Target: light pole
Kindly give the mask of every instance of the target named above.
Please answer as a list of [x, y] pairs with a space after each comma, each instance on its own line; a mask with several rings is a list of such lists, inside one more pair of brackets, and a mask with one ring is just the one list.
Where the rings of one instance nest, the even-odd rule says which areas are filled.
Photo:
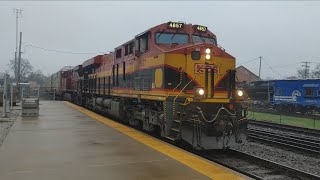
[[19, 18], [23, 17], [21, 16], [22, 14], [22, 10], [20, 9], [14, 9], [14, 13], [16, 14], [16, 48], [15, 55], [14, 68], [15, 82], [18, 83], [18, 79], [17, 78], [18, 74], [17, 70], [18, 72], [17, 68], [18, 58], [17, 52], [18, 54], [18, 27], [19, 23], [18, 25]]

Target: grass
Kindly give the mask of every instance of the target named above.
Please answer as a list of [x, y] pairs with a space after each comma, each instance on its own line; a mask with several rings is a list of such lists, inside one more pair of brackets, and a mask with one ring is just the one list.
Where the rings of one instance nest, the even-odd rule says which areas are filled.
[[320, 129], [320, 120], [316, 120], [308, 118], [297, 117], [284, 115], [279, 115], [267, 113], [257, 112], [249, 112], [250, 118], [253, 119], [257, 120], [266, 121], [283, 124], [301, 127], [316, 129]]

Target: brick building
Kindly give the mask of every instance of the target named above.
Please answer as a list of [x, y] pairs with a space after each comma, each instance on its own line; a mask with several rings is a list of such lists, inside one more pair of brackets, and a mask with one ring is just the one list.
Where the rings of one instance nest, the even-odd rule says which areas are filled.
[[243, 66], [240, 66], [236, 68], [236, 74], [237, 78], [236, 79], [237, 83], [244, 84], [246, 84], [252, 82], [262, 80], [259, 77], [249, 70]]

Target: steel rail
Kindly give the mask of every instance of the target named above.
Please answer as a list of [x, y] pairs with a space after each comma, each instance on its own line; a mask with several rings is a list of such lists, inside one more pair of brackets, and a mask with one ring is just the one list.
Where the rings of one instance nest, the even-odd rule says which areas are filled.
[[201, 156], [209, 160], [231, 169], [235, 171], [245, 175], [252, 178], [260, 180], [271, 179], [294, 179], [313, 180], [320, 179], [320, 176], [312, 174], [287, 166], [271, 161], [255, 156], [235, 150], [229, 150], [217, 152], [218, 151], [207, 151], [200, 153]]
[[263, 130], [253, 129], [248, 129], [248, 138], [250, 139], [267, 142], [270, 143], [284, 146], [288, 147], [302, 150], [315, 153], [320, 153], [320, 140], [312, 139], [308, 139], [308, 138], [291, 135], [282, 134], [278, 134], [276, 133]]
[[320, 129], [313, 129], [300, 127], [296, 126], [281, 124], [264, 121], [253, 120], [249, 120], [249, 125], [253, 125], [265, 127], [277, 129], [289, 131], [306, 134], [306, 135], [310, 135], [318, 137], [320, 137]]

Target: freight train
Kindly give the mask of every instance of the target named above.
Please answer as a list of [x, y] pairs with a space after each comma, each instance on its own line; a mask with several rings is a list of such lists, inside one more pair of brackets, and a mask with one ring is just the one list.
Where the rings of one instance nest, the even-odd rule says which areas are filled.
[[[106, 114], [131, 125], [139, 127], [146, 131], [153, 132], [173, 142], [185, 141], [196, 149], [220, 149], [238, 146], [246, 141], [247, 133], [247, 111], [243, 101], [243, 90], [235, 88], [235, 58], [218, 45], [216, 36], [204, 26], [188, 24], [177, 22], [169, 22], [158, 25], [147, 30], [125, 43], [115, 48], [114, 52], [96, 56], [83, 62], [82, 64], [69, 69], [64, 68], [48, 80], [49, 90], [58, 91], [62, 98], [95, 111]], [[54, 78], [60, 78], [60, 84], [55, 84], [55, 88], [51, 87]]]
[[45, 91], [51, 93], [52, 96], [54, 93], [54, 99], [61, 99], [59, 100], [66, 99], [70, 99], [69, 97], [65, 97], [63, 96], [67, 96], [70, 94], [74, 94], [73, 91], [76, 90], [76, 84], [78, 79], [77, 77], [78, 73], [73, 73], [74, 66], [66, 66], [62, 68], [57, 72], [48, 77], [45, 81], [44, 87]]
[[316, 111], [320, 112], [320, 79], [300, 79], [296, 80], [278, 80], [262, 81], [254, 82], [245, 87], [244, 88], [247, 94], [255, 101], [262, 102], [266, 102], [261, 104], [267, 104], [267, 103], [277, 111], [279, 112], [294, 113], [298, 112], [302, 114], [309, 112]]

